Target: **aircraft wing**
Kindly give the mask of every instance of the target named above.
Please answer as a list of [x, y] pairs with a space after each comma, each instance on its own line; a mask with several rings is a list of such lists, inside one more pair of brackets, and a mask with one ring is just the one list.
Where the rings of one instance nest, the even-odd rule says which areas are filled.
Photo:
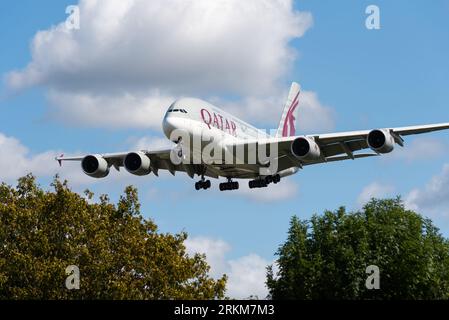
[[[436, 131], [449, 129], [449, 123], [443, 123], [439, 124], [425, 125], [417, 126], [413, 126], [393, 128], [386, 128], [380, 130], [387, 130], [396, 134], [396, 135], [403, 136], [418, 134], [426, 133]], [[319, 138], [319, 140], [325, 143], [338, 142], [344, 142], [349, 141], [355, 139], [365, 139], [371, 130], [365, 130], [361, 131], [356, 131], [336, 133], [325, 134], [317, 135], [310, 135], [310, 136]]]
[[[267, 150], [269, 150], [269, 144], [278, 144], [278, 150], [279, 170], [281, 170], [295, 166], [300, 167], [308, 165], [330, 162], [362, 158], [381, 155], [376, 152], [358, 154], [357, 151], [370, 148], [367, 142], [368, 134], [373, 130], [363, 130], [361, 131], [356, 131], [322, 134], [314, 134], [305, 136], [314, 140], [320, 148], [321, 152], [321, 158], [314, 160], [305, 160], [301, 161], [294, 157], [291, 152], [291, 148], [292, 142], [301, 136], [284, 137], [280, 138], [275, 137], [266, 139], [258, 140], [237, 142], [236, 145], [241, 143], [247, 145], [267, 145]], [[405, 136], [449, 129], [449, 123], [415, 126], [379, 129], [387, 131], [391, 134], [397, 144], [404, 147], [404, 141], [402, 137]]]
[[[363, 131], [358, 131], [335, 133], [316, 135], [311, 135], [319, 145], [325, 157], [329, 157], [344, 153], [348, 155], [351, 159], [353, 152], [368, 148], [367, 137], [371, 130], [365, 130]], [[426, 133], [436, 131], [449, 129], [449, 123], [443, 123], [439, 124], [392, 128], [385, 128], [380, 130], [389, 131], [397, 144], [404, 147], [404, 141], [402, 137], [403, 136]]]
[[[177, 172], [184, 172], [193, 178], [196, 173], [201, 172], [201, 168], [197, 165], [193, 164], [184, 164], [182, 163], [178, 165], [173, 164], [170, 158], [170, 155], [173, 149], [163, 149], [154, 151], [142, 150], [138, 151], [147, 155], [150, 159], [151, 172], [158, 176], [158, 170], [168, 170], [173, 176]], [[137, 152], [135, 151], [130, 151], [128, 152], [114, 153], [98, 154], [97, 156], [104, 158], [110, 167], [114, 167], [118, 172], [124, 165], [124, 158], [131, 152]], [[55, 158], [59, 163], [61, 165], [65, 161], [82, 161], [86, 156], [72, 157], [66, 157], [63, 155]], [[208, 168], [205, 175], [211, 177], [218, 177], [217, 173], [212, 168]]]
[[[123, 161], [124, 157], [129, 153], [108, 153], [106, 154], [98, 154], [102, 157], [112, 164], [112, 163], [120, 161]], [[65, 157], [63, 154], [58, 157], [55, 158], [59, 163], [61, 166], [63, 161], [81, 161], [83, 160], [85, 156], [69, 157]], [[123, 166], [122, 164], [118, 166]]]

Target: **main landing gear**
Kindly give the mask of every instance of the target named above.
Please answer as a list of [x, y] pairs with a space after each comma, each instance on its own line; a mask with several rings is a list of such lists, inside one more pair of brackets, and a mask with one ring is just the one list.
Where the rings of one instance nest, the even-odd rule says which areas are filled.
[[202, 189], [206, 190], [210, 188], [211, 187], [211, 183], [210, 180], [205, 180], [203, 176], [202, 179], [199, 181], [195, 183], [195, 189], [198, 190]]
[[254, 180], [249, 181], [249, 187], [250, 189], [257, 188], [263, 188], [267, 187], [270, 183], [275, 183], [276, 185], [279, 181], [280, 183], [281, 178], [279, 174], [278, 174], [271, 176], [267, 176], [263, 178], [259, 178]]
[[229, 178], [228, 177], [228, 182], [224, 183], [220, 183], [219, 187], [220, 191], [224, 191], [235, 190], [239, 189], [239, 184], [238, 182], [234, 182]]

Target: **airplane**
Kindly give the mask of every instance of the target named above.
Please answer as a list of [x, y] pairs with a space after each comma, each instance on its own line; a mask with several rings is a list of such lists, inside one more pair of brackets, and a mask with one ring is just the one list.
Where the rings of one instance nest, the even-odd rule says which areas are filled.
[[[77, 157], [66, 157], [62, 155], [56, 158], [60, 165], [65, 161], [81, 161], [81, 168], [86, 175], [95, 178], [104, 178], [109, 174], [111, 166], [119, 171], [122, 166], [132, 175], [143, 176], [153, 173], [157, 177], [160, 170], [168, 170], [173, 176], [177, 172], [184, 172], [193, 180], [196, 174], [201, 179], [195, 183], [195, 190], [209, 189], [212, 183], [205, 178], [225, 178], [227, 181], [219, 184], [220, 191], [234, 190], [239, 189], [239, 182], [232, 179], [248, 179], [250, 189], [267, 187], [270, 183], [277, 184], [281, 179], [295, 174], [305, 167], [311, 165], [379, 156], [393, 151], [396, 145], [404, 147], [404, 136], [449, 129], [449, 123], [332, 133], [304, 135], [296, 135], [295, 122], [299, 112], [300, 84], [293, 82], [285, 104], [278, 128], [273, 135], [257, 128], [205, 101], [193, 98], [182, 98], [174, 102], [167, 110], [162, 122], [162, 128], [165, 136], [173, 142], [173, 147], [160, 150], [141, 150], [118, 153], [94, 154]], [[268, 157], [258, 157], [261, 149], [274, 152]], [[213, 152], [206, 152], [207, 146], [213, 144]], [[195, 138], [201, 142], [195, 144]], [[361, 152], [366, 148], [370, 152]]]

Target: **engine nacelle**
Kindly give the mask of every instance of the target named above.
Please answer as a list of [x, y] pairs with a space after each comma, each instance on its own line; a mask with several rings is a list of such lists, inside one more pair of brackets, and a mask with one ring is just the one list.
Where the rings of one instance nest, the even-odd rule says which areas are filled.
[[291, 145], [291, 152], [294, 156], [300, 160], [318, 160], [321, 156], [321, 151], [319, 147], [316, 142], [312, 139], [307, 137], [299, 137], [294, 140]]
[[147, 155], [141, 152], [131, 152], [125, 157], [124, 162], [124, 166], [127, 171], [132, 174], [140, 176], [147, 175], [151, 172], [150, 159]]
[[383, 130], [375, 129], [377, 130], [373, 130], [368, 134], [367, 141], [368, 144], [371, 149], [379, 153], [383, 154], [392, 152], [394, 150], [395, 142], [394, 138], [390, 133], [388, 130]]
[[82, 160], [81, 165], [83, 172], [87, 175], [94, 178], [102, 178], [106, 177], [109, 173], [109, 166], [107, 162], [104, 158], [99, 155], [88, 155]]

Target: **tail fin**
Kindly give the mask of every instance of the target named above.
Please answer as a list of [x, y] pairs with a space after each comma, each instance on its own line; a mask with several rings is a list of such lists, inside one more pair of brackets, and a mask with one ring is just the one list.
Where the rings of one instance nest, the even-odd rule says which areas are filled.
[[300, 86], [297, 82], [293, 82], [286, 102], [284, 108], [276, 135], [276, 137], [281, 137], [296, 136], [296, 129], [295, 125], [296, 117], [298, 113], [298, 109], [300, 90]]

